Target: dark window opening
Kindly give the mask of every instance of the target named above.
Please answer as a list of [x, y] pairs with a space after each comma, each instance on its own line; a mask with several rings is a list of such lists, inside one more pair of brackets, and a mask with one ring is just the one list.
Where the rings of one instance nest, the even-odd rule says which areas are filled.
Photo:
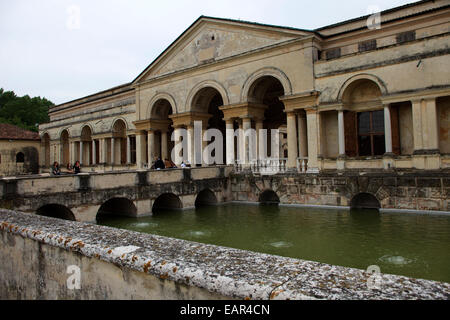
[[335, 59], [341, 57], [341, 48], [337, 48], [333, 49], [326, 51], [326, 60], [327, 60]]
[[384, 122], [384, 113], [383, 109], [378, 111], [374, 111], [358, 113], [358, 152], [359, 156], [372, 156], [383, 155], [385, 152], [385, 145]]
[[377, 44], [376, 39], [371, 40], [358, 43], [358, 48], [359, 52], [363, 52], [367, 51], [374, 50], [377, 48]]
[[25, 161], [24, 156], [25, 158], [24, 153], [20, 152], [18, 154], [17, 152], [16, 158], [16, 162], [19, 163], [24, 163]]
[[399, 44], [411, 41], [413, 41], [416, 39], [416, 35], [415, 31], [407, 31], [409, 32], [405, 32], [398, 34], [396, 39]]

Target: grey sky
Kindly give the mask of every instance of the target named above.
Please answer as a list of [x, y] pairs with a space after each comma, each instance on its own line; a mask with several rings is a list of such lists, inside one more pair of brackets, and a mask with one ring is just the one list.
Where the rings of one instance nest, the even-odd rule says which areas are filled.
[[[313, 29], [367, 14], [368, 7], [375, 6], [383, 10], [413, 2], [409, 0], [350, 0], [342, 1], [256, 0], [230, 0], [226, 1], [208, 0], [183, 1], [179, 0], [90, 0], [0, 0], [0, 86], [8, 90], [13, 90], [19, 95], [44, 96], [57, 104], [75, 99], [131, 81], [201, 15], [243, 20], [308, 29]], [[77, 13], [70, 8], [80, 8], [79, 29], [74, 18]]]

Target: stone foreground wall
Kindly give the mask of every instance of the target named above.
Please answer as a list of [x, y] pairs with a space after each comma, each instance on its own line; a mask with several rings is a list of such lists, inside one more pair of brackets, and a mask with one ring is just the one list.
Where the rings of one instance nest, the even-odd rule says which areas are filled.
[[[450, 284], [383, 274], [378, 280], [381, 285], [379, 289], [369, 289], [368, 283], [372, 276], [360, 270], [215, 246], [145, 234], [88, 224], [68, 221], [0, 209], [0, 299], [220, 299], [224, 298], [253, 299], [450, 299]], [[66, 281], [73, 276], [70, 266], [80, 269], [80, 289], [70, 289]]]
[[248, 173], [232, 174], [230, 178], [232, 196], [235, 201], [243, 201], [258, 202], [260, 194], [266, 190], [271, 190], [276, 192], [282, 204], [320, 205], [335, 206], [350, 206], [352, 198], [361, 193], [369, 193], [376, 197], [383, 209], [427, 210], [432, 211], [450, 211], [450, 171], [440, 170], [442, 171], [386, 171], [370, 172], [349, 171], [341, 173], [335, 171], [316, 174], [285, 174], [262, 176]]

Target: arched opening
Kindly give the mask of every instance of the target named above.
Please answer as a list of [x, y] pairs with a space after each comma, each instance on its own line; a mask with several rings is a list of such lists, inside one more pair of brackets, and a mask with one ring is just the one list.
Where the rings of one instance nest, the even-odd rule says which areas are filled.
[[[223, 137], [225, 137], [226, 127], [225, 121], [223, 120], [224, 116], [223, 112], [218, 108], [223, 106], [224, 101], [222, 96], [218, 90], [212, 87], [205, 87], [196, 93], [192, 102], [193, 110], [191, 111], [207, 114], [211, 117], [208, 120], [207, 126], [202, 128], [203, 130], [216, 129], [220, 131]], [[221, 140], [222, 150], [222, 155], [216, 154], [216, 150], [213, 150], [211, 154], [213, 160], [209, 161], [213, 164], [219, 165], [224, 164], [226, 151], [226, 144]], [[215, 142], [215, 137], [211, 137], [211, 142], [206, 142], [208, 145]]]
[[84, 126], [81, 133], [81, 145], [80, 150], [79, 159], [82, 165], [90, 165], [92, 162], [92, 131], [90, 127], [88, 126]]
[[42, 138], [41, 143], [44, 153], [44, 165], [47, 169], [50, 165], [50, 137], [48, 133], [45, 133]]
[[266, 190], [260, 194], [259, 199], [260, 204], [267, 205], [278, 205], [280, 202], [280, 200], [277, 194], [272, 190]]
[[25, 156], [23, 152], [18, 152], [16, 155], [16, 163], [24, 163], [25, 161]]
[[97, 215], [97, 221], [111, 216], [115, 216], [136, 217], [137, 215], [137, 209], [133, 202], [126, 198], [113, 198], [103, 203], [99, 209]]
[[[287, 120], [285, 112], [285, 107], [283, 103], [279, 98], [285, 94], [285, 93], [282, 83], [276, 78], [272, 76], [264, 76], [258, 79], [249, 87], [248, 98], [249, 102], [265, 106], [266, 108], [263, 115], [263, 123], [263, 129], [267, 129], [267, 140], [265, 153], [266, 157], [275, 158], [287, 158]], [[276, 129], [279, 130], [279, 136], [273, 138], [278, 140], [278, 150], [272, 150], [272, 129]]]
[[114, 141], [111, 148], [111, 152], [114, 156], [113, 159], [112, 164], [119, 164], [123, 165], [127, 163], [127, 137], [126, 133], [127, 129], [126, 125], [124, 121], [118, 118], [115, 122], [112, 129], [112, 138]]
[[216, 205], [218, 201], [215, 195], [211, 190], [207, 189], [205, 189], [198, 194], [196, 198], [195, 205], [196, 208], [200, 208], [200, 207]]
[[61, 150], [61, 165], [65, 166], [70, 162], [69, 145], [69, 134], [67, 130], [63, 130], [61, 134], [60, 140]]
[[[170, 117], [173, 113], [173, 108], [171, 104], [168, 100], [164, 99], [160, 99], [155, 102], [152, 108], [150, 117], [152, 130], [154, 128], [154, 156], [162, 159], [163, 161], [170, 160], [171, 152], [174, 147], [174, 143], [171, 138], [174, 130], [173, 127], [173, 122]], [[151, 164], [155, 159], [148, 159]]]
[[352, 198], [351, 203], [351, 209], [380, 209], [381, 207], [380, 203], [377, 198], [373, 195], [369, 193], [359, 193]]
[[45, 216], [55, 218], [61, 219], [65, 220], [76, 221], [75, 217], [71, 210], [68, 208], [62, 205], [56, 204], [48, 204], [39, 208], [36, 212], [37, 215]]
[[173, 210], [182, 209], [182, 203], [179, 197], [174, 194], [170, 193], [160, 195], [153, 203], [152, 211], [153, 213], [157, 213], [161, 211], [168, 210]]
[[[374, 81], [367, 79], [360, 79], [354, 81], [346, 87], [342, 95], [342, 101], [346, 109], [344, 114], [345, 150], [347, 156], [353, 157], [358, 156], [378, 156], [386, 153], [385, 136], [385, 127], [384, 120], [385, 118], [383, 105], [380, 99], [382, 95], [381, 89]], [[392, 136], [398, 136], [398, 125], [394, 125], [392, 129], [394, 134]], [[394, 108], [391, 113], [397, 110]]]

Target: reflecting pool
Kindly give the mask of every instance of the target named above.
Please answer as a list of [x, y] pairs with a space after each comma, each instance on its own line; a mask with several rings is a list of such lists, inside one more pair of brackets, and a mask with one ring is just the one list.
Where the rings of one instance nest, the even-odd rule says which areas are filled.
[[378, 265], [383, 273], [403, 275], [411, 277], [450, 282], [450, 215], [436, 215], [397, 213], [381, 213], [369, 210], [343, 210], [236, 204], [229, 204], [182, 211], [162, 211], [150, 217], [136, 218], [113, 216], [103, 217], [99, 224], [118, 228], [217, 245], [338, 265], [366, 270], [370, 265]]

